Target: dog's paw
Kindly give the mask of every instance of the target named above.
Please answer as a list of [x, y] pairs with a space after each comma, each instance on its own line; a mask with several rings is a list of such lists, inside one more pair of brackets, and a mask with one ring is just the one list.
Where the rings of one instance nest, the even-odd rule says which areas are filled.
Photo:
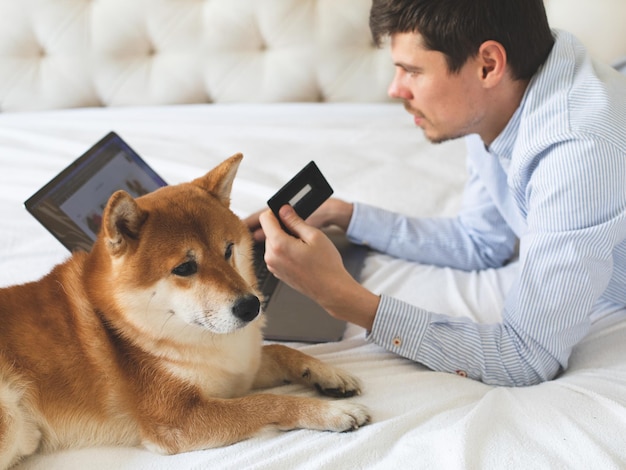
[[328, 366], [324, 366], [321, 370], [304, 372], [310, 374], [310, 380], [318, 391], [321, 394], [335, 398], [346, 398], [356, 396], [361, 394], [361, 383], [357, 378], [340, 369]]
[[346, 432], [353, 431], [369, 423], [371, 419], [369, 410], [364, 406], [356, 403], [348, 402], [328, 402], [327, 423], [327, 430], [337, 432]]

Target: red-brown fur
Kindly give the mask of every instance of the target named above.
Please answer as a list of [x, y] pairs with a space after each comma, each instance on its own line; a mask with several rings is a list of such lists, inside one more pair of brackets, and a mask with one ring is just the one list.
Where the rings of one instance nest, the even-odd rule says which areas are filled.
[[[262, 314], [255, 317], [257, 291], [251, 256], [252, 242], [246, 226], [229, 210], [230, 190], [242, 155], [236, 154], [194, 182], [164, 188], [135, 200], [123, 192], [114, 193], [105, 210], [101, 232], [90, 254], [78, 252], [39, 281], [0, 289], [0, 469], [7, 468], [32, 452], [93, 445], [142, 445], [159, 452], [174, 453], [225, 445], [248, 438], [269, 425], [285, 430], [299, 428], [339, 431], [352, 430], [368, 422], [368, 412], [361, 405], [294, 396], [249, 393], [251, 389], [296, 382], [306, 384], [337, 398], [360, 393], [358, 381], [344, 372], [282, 345], [262, 346]], [[245, 319], [235, 316], [236, 305], [243, 306]]]

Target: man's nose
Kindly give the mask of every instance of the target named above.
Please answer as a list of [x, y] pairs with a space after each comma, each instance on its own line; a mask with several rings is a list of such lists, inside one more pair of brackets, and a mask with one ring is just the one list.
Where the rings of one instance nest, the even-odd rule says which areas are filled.
[[412, 99], [412, 95], [410, 90], [407, 86], [403, 84], [403, 74], [400, 72], [396, 72], [392, 81], [389, 86], [387, 91], [389, 96], [393, 98], [408, 100]]

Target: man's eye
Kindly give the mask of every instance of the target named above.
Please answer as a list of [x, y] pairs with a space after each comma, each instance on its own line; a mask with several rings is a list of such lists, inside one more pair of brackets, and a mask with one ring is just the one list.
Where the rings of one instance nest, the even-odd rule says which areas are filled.
[[172, 274], [183, 277], [191, 276], [197, 272], [197, 263], [194, 261], [188, 261], [179, 265], [172, 270]]
[[229, 242], [226, 248], [224, 256], [227, 261], [232, 257], [233, 251], [233, 245], [235, 245], [231, 242], [230, 244]]

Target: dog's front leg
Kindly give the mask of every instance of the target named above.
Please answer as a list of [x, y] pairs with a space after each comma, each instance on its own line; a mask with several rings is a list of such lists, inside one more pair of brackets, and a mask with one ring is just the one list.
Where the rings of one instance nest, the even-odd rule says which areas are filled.
[[316, 430], [342, 432], [355, 430], [369, 422], [370, 418], [368, 410], [360, 404], [323, 400], [318, 398], [298, 397], [286, 395], [253, 394], [247, 396], [229, 399], [190, 400], [183, 398], [184, 407], [177, 407], [176, 414], [158, 415], [153, 412], [151, 419], [146, 421], [142, 431], [142, 443], [150, 450], [166, 454], [172, 454], [229, 445], [252, 437], [265, 428], [276, 428], [283, 431], [303, 428]]
[[267, 345], [263, 347], [261, 365], [253, 384], [253, 388], [266, 388], [291, 383], [297, 383], [316, 388], [322, 394], [338, 398], [350, 397], [361, 394], [361, 386], [359, 380], [339, 368], [326, 364], [319, 360], [297, 350], [281, 345]]

